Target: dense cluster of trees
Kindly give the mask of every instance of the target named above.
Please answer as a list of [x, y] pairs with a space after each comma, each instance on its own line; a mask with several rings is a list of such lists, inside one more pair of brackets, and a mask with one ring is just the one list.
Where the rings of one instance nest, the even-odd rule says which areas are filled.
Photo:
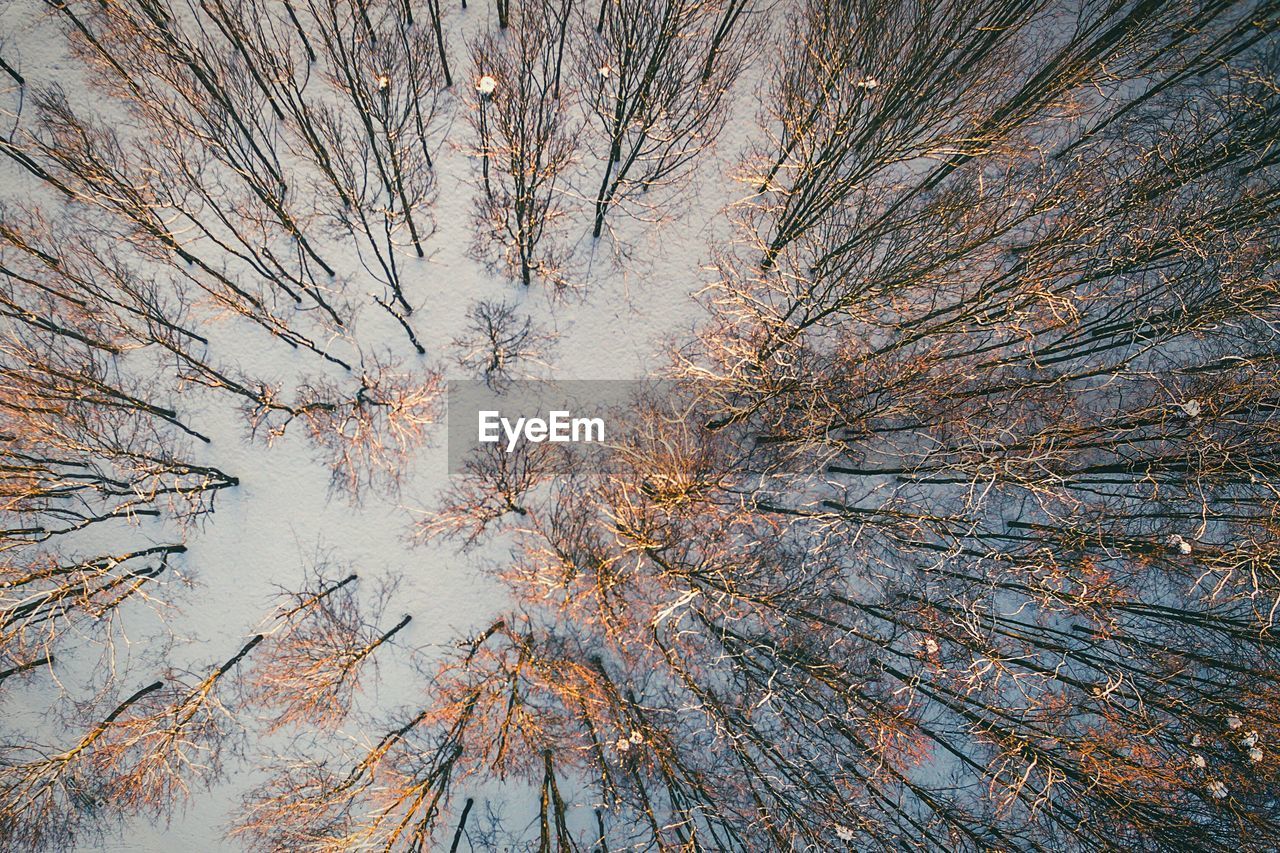
[[[46, 3], [84, 73], [117, 113], [96, 116], [56, 84], [27, 80], [11, 41], [0, 46], [18, 112], [0, 141], [13, 194], [0, 209], [0, 409], [5, 523], [0, 538], [0, 697], [111, 641], [120, 617], [150, 603], [185, 555], [187, 533], [239, 479], [211, 463], [195, 400], [240, 410], [248, 441], [301, 433], [346, 496], [394, 489], [440, 415], [442, 376], [413, 319], [432, 291], [416, 265], [431, 252], [439, 159], [458, 149], [472, 159], [474, 252], [521, 286], [573, 284], [574, 239], [602, 238], [620, 217], [679, 220], [682, 196], [731, 117], [743, 123], [732, 243], [714, 246], [698, 334], [674, 346], [664, 382], [640, 390], [607, 449], [541, 445], [474, 456], [420, 525], [421, 537], [511, 548], [495, 572], [516, 602], [447, 654], [424, 656], [420, 702], [371, 721], [351, 708], [385, 648], [403, 639], [412, 616], [389, 611], [392, 587], [326, 564], [202, 671], [178, 671], [158, 658], [96, 676], [93, 698], [65, 696], [71, 727], [51, 745], [6, 728], [0, 748], [0, 848], [58, 849], [128, 818], [165, 818], [244, 753], [246, 733], [298, 732], [292, 752], [260, 761], [232, 834], [255, 850], [415, 850], [517, 845], [546, 850], [1268, 850], [1280, 847], [1280, 256], [1280, 10], [1264, 2], [964, 0], [637, 0], [497, 2], [495, 27], [463, 39], [457, 10], [433, 0], [211, 0], [196, 7], [139, 0]], [[511, 301], [477, 301], [453, 357], [499, 391], [551, 343]], [[261, 339], [289, 375], [238, 361], [227, 336]], [[478, 790], [496, 781], [519, 793], [507, 815], [476, 816]], [[119, 548], [121, 531], [146, 518], [164, 538]], [[392, 340], [355, 332], [368, 306]], [[328, 737], [350, 723], [366, 738]]]
[[[634, 434], [603, 459], [478, 460], [426, 530], [475, 538], [479, 509], [523, 543], [523, 556], [501, 572], [525, 606], [488, 637], [450, 696], [472, 732], [470, 767], [542, 780], [548, 753], [558, 774], [584, 781], [604, 817], [580, 822], [581, 847], [708, 849], [1271, 849], [1280, 843], [1275, 745], [1280, 719], [1277, 446], [1277, 212], [1275, 11], [1252, 5], [1085, 4], [1070, 14], [1035, 3], [807, 3], [788, 21], [790, 50], [772, 70], [762, 116], [767, 135], [740, 170], [755, 192], [734, 211], [741, 240], [720, 254], [703, 334], [674, 355], [682, 390], [637, 403]], [[555, 796], [542, 802], [552, 849], [564, 814]]]

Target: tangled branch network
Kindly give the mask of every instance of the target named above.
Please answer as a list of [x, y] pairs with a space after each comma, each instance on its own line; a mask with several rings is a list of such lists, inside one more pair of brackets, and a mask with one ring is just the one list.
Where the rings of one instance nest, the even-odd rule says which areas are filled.
[[[1268, 851], [1280, 848], [1280, 49], [1276, 3], [1202, 0], [319, 0], [9, 0], [0, 19], [0, 849], [493, 850], [584, 851]], [[524, 379], [640, 378], [606, 443], [494, 445], [447, 472], [441, 446], [447, 380], [478, 379], [500, 395]]]

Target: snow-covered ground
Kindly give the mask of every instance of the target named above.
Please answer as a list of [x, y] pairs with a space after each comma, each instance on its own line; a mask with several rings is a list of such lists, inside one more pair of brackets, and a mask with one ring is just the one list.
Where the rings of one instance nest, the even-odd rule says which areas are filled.
[[[231, 655], [270, 613], [280, 588], [297, 589], [317, 562], [329, 563], [328, 578], [342, 577], [347, 566], [361, 575], [362, 592], [373, 593], [379, 580], [399, 580], [382, 624], [412, 613], [413, 623], [376, 657], [381, 678], [371, 679], [343, 733], [354, 739], [378, 736], [377, 722], [416, 702], [434, 653], [484, 626], [504, 604], [503, 593], [484, 573], [486, 562], [503, 559], [502, 546], [462, 556], [450, 544], [421, 546], [411, 542], [411, 525], [446, 481], [443, 423], [417, 454], [398, 494], [371, 493], [358, 505], [330, 489], [330, 475], [297, 429], [271, 444], [249, 438], [243, 418], [228, 395], [188, 388], [172, 399], [182, 418], [212, 439], [196, 457], [240, 478], [239, 487], [218, 494], [215, 511], [186, 532], [188, 550], [177, 571], [153, 591], [175, 636], [163, 662], [196, 672]], [[684, 338], [700, 316], [693, 295], [706, 284], [709, 247], [723, 242], [730, 228], [724, 209], [744, 190], [729, 179], [755, 128], [754, 80], [748, 73], [740, 78], [732, 121], [670, 209], [678, 214], [662, 224], [615, 216], [613, 241], [590, 238], [589, 200], [603, 165], [597, 133], [584, 140], [568, 191], [574, 214], [557, 226], [574, 250], [570, 270], [577, 292], [561, 297], [505, 279], [470, 256], [476, 165], [462, 99], [446, 93], [438, 132], [436, 195], [429, 211], [436, 230], [427, 242], [428, 258], [403, 257], [413, 324], [429, 354], [415, 357], [398, 329], [370, 302], [363, 308], [353, 336], [367, 355], [385, 348], [419, 366], [440, 366], [448, 376], [471, 379], [453, 361], [453, 338], [461, 332], [467, 310], [479, 299], [511, 300], [557, 338], [544, 373], [562, 379], [618, 379], [645, 376], [663, 364], [665, 342]], [[154, 851], [238, 849], [222, 836], [244, 791], [256, 778], [253, 768], [281, 742], [249, 737], [243, 758], [229, 762], [225, 782], [195, 794], [192, 804], [164, 826], [136, 820], [102, 843], [87, 839], [82, 849]], [[64, 41], [39, 0], [15, 0], [0, 8], [4, 59], [21, 70], [31, 88], [58, 82], [74, 103], [128, 133], [126, 114], [84, 83], [85, 70], [66, 54]], [[245, 323], [223, 318], [208, 328], [215, 358], [253, 374], [282, 380], [323, 367], [312, 353], [292, 351]], [[56, 744], [75, 731], [46, 718], [57, 691], [45, 681], [8, 693], [2, 705], [6, 731], [40, 729]], [[476, 1], [465, 11], [447, 3], [445, 25], [458, 88], [472, 85], [465, 44], [474, 34], [496, 25], [494, 5]], [[133, 643], [121, 658], [137, 664], [123, 684], [143, 683], [163, 631], [141, 606], [119, 636]], [[132, 547], [169, 540], [174, 532], [164, 524], [142, 522], [110, 531]], [[324, 251], [359, 288], [360, 267], [349, 249], [335, 242]], [[3, 173], [3, 197], [13, 201], [31, 190], [27, 180], [9, 168]], [[80, 688], [75, 673], [60, 685], [73, 697]], [[18, 92], [9, 92], [6, 109], [17, 105]]]

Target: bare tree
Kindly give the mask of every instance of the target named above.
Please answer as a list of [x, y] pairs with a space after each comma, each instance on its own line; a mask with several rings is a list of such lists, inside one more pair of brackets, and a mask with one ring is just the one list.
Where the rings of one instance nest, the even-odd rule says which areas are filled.
[[265, 648], [256, 658], [246, 685], [251, 701], [273, 712], [269, 731], [288, 725], [333, 726], [341, 722], [350, 710], [353, 694], [359, 689], [362, 670], [375, 651], [405, 628], [412, 618], [407, 614], [386, 631], [375, 624], [394, 590], [384, 586], [379, 592], [370, 618], [364, 616], [356, 594], [354, 573], [341, 581], [287, 594], [278, 625], [269, 630]]
[[540, 363], [553, 340], [551, 336], [538, 330], [528, 316], [520, 317], [514, 305], [504, 302], [479, 301], [468, 312], [469, 323], [464, 335], [454, 340], [454, 346], [459, 349], [458, 363], [465, 368], [479, 374], [489, 388], [499, 392], [514, 379], [523, 375], [523, 365]]
[[[549, 231], [564, 211], [561, 177], [575, 156], [578, 131], [567, 116], [566, 102], [558, 91], [561, 54], [550, 1], [520, 14], [514, 28], [500, 36], [487, 33], [471, 45], [472, 64], [477, 82], [475, 103], [469, 117], [480, 141], [483, 175], [483, 192], [476, 201], [477, 249], [484, 256], [494, 242], [498, 244], [505, 269], [528, 287], [535, 275], [559, 288], [564, 285], [565, 250], [558, 248]], [[490, 180], [491, 160], [497, 179]]]
[[593, 237], [600, 238], [609, 210], [621, 204], [636, 204], [652, 190], [670, 189], [693, 170], [697, 157], [716, 140], [724, 122], [728, 93], [745, 60], [748, 29], [733, 15], [727, 21], [717, 16], [717, 4], [692, 0], [607, 0], [602, 5], [598, 35], [583, 33], [577, 41], [580, 94], [603, 133], [606, 150], [603, 172], [595, 199]]
[[175, 672], [131, 694], [65, 750], [22, 747], [12, 751], [0, 770], [0, 838], [7, 844], [35, 850], [65, 847], [83, 834], [99, 834], [109, 829], [114, 822], [129, 815], [168, 816], [191, 796], [191, 783], [215, 779], [221, 771], [221, 755], [235, 729], [231, 712], [221, 702], [223, 679], [231, 677], [238, 663], [263, 639], [257, 634], [233, 656], [201, 678]]
[[439, 421], [442, 389], [440, 375], [433, 371], [417, 374], [399, 371], [391, 364], [375, 362], [367, 366], [355, 394], [334, 402], [340, 387], [324, 379], [314, 380], [299, 389], [299, 408], [310, 439], [320, 451], [332, 474], [334, 485], [356, 499], [367, 489], [376, 488], [395, 491], [414, 451], [422, 445], [430, 427]]

